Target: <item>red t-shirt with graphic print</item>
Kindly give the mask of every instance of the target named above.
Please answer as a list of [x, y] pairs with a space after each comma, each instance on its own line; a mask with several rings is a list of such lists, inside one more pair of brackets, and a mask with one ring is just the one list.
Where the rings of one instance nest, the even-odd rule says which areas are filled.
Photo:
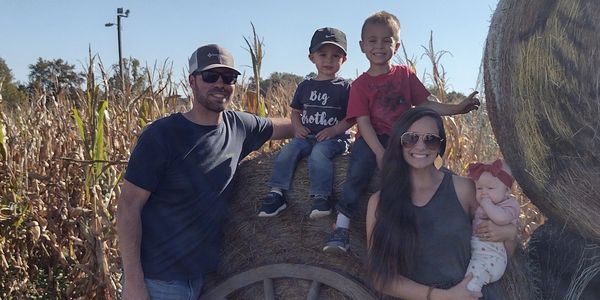
[[429, 92], [411, 69], [405, 65], [394, 65], [388, 73], [376, 76], [371, 76], [365, 72], [354, 81], [350, 90], [349, 102], [346, 117], [349, 122], [355, 122], [357, 117], [362, 116], [369, 116], [372, 125], [377, 135], [386, 134], [391, 134], [394, 122], [398, 120], [403, 113], [413, 106], [419, 105], [425, 102], [430, 94]]

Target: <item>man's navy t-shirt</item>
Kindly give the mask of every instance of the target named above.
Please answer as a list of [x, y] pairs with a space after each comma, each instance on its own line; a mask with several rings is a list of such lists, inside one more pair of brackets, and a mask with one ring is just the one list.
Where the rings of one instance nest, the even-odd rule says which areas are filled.
[[150, 279], [169, 280], [185, 280], [198, 278], [216, 269], [221, 243], [223, 222], [227, 213], [226, 201], [230, 195], [230, 184], [239, 162], [252, 151], [257, 149], [272, 136], [272, 124], [270, 120], [242, 112], [224, 111], [222, 123], [215, 126], [202, 126], [188, 120], [180, 113], [174, 114], [156, 121], [149, 125], [142, 133], [131, 155], [125, 176], [126, 180], [152, 193], [141, 212], [142, 226], [141, 259], [145, 277]]

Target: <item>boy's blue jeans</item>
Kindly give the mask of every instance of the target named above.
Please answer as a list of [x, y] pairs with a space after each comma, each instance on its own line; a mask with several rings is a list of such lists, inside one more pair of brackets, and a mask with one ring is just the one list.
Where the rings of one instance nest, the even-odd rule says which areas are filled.
[[[353, 144], [350, 157], [345, 181], [343, 185], [342, 196], [336, 205], [336, 210], [349, 218], [355, 217], [356, 209], [359, 200], [366, 190], [372, 178], [377, 167], [376, 156], [364, 139], [360, 136]], [[378, 135], [379, 142], [385, 147], [387, 144], [389, 137], [388, 135]]]
[[332, 159], [336, 156], [342, 154], [347, 150], [348, 144], [347, 140], [342, 138], [335, 138], [318, 142], [314, 136], [310, 136], [305, 139], [294, 138], [287, 144], [282, 147], [273, 164], [273, 173], [269, 184], [273, 188], [279, 188], [283, 190], [289, 190], [297, 163], [301, 159], [308, 156], [309, 183], [309, 194], [313, 195], [330, 196], [332, 192], [334, 171]]

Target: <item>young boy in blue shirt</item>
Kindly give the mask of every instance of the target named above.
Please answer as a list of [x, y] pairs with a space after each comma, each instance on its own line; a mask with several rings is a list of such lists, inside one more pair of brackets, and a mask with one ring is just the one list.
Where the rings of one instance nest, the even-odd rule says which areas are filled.
[[313, 203], [309, 218], [317, 218], [329, 215], [331, 211], [330, 197], [332, 192], [334, 173], [332, 159], [346, 151], [349, 143], [349, 135], [348, 130], [352, 125], [345, 120], [350, 87], [350, 81], [337, 77], [337, 73], [346, 59], [346, 35], [338, 29], [326, 27], [316, 30], [312, 37], [309, 49], [309, 59], [317, 67], [317, 76], [305, 80], [298, 85], [291, 103], [292, 110], [291, 119], [294, 130], [294, 138], [281, 149], [273, 164], [273, 171], [270, 183], [271, 190], [264, 199], [258, 213], [258, 217], [272, 217], [277, 215], [288, 206], [285, 197], [285, 191], [289, 190], [297, 163], [301, 159], [308, 156], [308, 164], [310, 185], [309, 193]]

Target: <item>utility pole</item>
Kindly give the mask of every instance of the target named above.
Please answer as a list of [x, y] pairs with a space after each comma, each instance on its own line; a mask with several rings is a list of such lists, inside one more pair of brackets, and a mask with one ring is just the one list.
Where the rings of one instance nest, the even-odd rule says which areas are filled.
[[123, 8], [117, 8], [117, 23], [107, 23], [106, 22], [105, 27], [110, 27], [115, 25], [117, 26], [118, 44], [119, 69], [121, 80], [122, 85], [121, 89], [122, 91], [125, 87], [125, 81], [123, 69], [122, 49], [121, 36], [121, 18], [123, 17], [127, 18], [129, 14], [130, 10], [128, 9], [124, 11]]

